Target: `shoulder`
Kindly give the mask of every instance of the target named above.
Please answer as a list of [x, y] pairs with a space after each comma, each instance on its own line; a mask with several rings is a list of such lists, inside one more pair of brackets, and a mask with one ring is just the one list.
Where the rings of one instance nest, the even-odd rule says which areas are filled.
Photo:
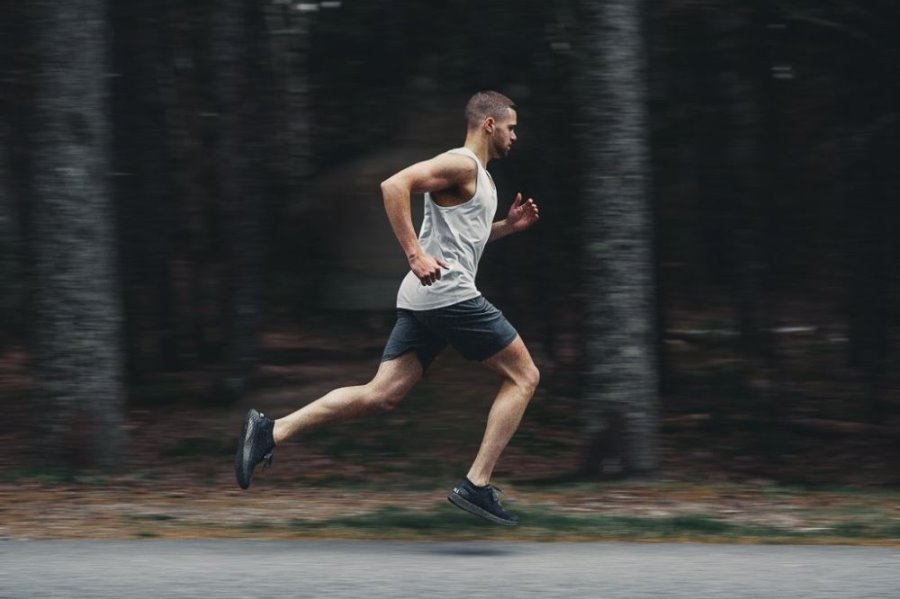
[[462, 175], [469, 175], [474, 177], [477, 173], [477, 160], [465, 153], [449, 150], [429, 160], [436, 168]]
[[414, 192], [432, 192], [458, 186], [466, 186], [472, 184], [477, 176], [477, 166], [474, 160], [466, 155], [449, 152], [445, 152], [430, 159], [412, 165], [395, 174], [382, 183], [382, 187], [398, 186], [409, 189]]
[[420, 178], [430, 180], [436, 184], [430, 189], [426, 189], [422, 191], [430, 191], [460, 185], [465, 185], [476, 180], [477, 174], [477, 166], [474, 160], [466, 155], [448, 151], [413, 166]]

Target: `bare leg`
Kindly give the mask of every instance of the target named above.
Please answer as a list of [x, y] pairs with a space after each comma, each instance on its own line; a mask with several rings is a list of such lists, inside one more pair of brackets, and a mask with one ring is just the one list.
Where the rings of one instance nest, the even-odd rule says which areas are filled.
[[504, 379], [500, 389], [489, 414], [485, 432], [481, 446], [468, 474], [469, 479], [474, 485], [482, 486], [489, 483], [495, 466], [502, 452], [515, 432], [539, 382], [539, 373], [523, 341], [518, 336], [509, 346], [483, 362], [488, 367], [500, 373]]
[[275, 421], [273, 434], [276, 445], [297, 434], [328, 424], [348, 420], [374, 412], [392, 410], [422, 377], [423, 372], [422, 367], [414, 352], [410, 352], [393, 360], [382, 362], [374, 378], [368, 383], [363, 385], [338, 388], [298, 410]]

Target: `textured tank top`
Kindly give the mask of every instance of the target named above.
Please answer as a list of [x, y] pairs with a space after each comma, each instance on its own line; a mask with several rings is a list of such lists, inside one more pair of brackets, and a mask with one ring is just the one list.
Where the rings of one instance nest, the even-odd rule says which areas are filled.
[[480, 296], [475, 281], [479, 261], [489, 238], [493, 221], [497, 208], [497, 195], [493, 180], [472, 151], [462, 147], [447, 152], [470, 157], [477, 165], [476, 188], [474, 196], [464, 203], [450, 207], [442, 207], [435, 203], [429, 193], [425, 193], [424, 216], [418, 239], [425, 253], [446, 261], [450, 268], [441, 270], [441, 279], [430, 286], [424, 286], [411, 270], [403, 280], [397, 296], [397, 307], [412, 310], [428, 310], [447, 306]]

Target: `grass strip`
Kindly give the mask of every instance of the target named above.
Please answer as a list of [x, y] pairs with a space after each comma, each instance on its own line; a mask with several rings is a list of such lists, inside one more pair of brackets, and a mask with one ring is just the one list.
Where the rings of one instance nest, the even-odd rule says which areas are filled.
[[794, 529], [768, 525], [733, 523], [718, 518], [699, 515], [651, 517], [597, 515], [574, 515], [536, 508], [520, 509], [521, 525], [511, 529], [496, 526], [450, 508], [419, 512], [389, 506], [369, 513], [326, 520], [293, 519], [288, 524], [290, 529], [300, 534], [333, 531], [354, 531], [362, 536], [396, 537], [465, 538], [520, 537], [532, 540], [552, 540], [581, 539], [641, 541], [676, 541], [689, 540], [713, 542], [781, 542], [814, 543], [819, 542], [900, 541], [900, 522], [877, 523], [852, 521], [814, 529]]

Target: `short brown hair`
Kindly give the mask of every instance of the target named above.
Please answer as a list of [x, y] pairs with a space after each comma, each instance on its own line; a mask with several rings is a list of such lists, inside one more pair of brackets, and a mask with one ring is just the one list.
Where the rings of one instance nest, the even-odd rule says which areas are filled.
[[471, 97], [467, 103], [465, 110], [465, 115], [468, 128], [473, 129], [479, 127], [486, 117], [492, 117], [498, 121], [505, 117], [510, 109], [515, 110], [517, 107], [510, 98], [498, 92], [497, 91], [479, 91]]

